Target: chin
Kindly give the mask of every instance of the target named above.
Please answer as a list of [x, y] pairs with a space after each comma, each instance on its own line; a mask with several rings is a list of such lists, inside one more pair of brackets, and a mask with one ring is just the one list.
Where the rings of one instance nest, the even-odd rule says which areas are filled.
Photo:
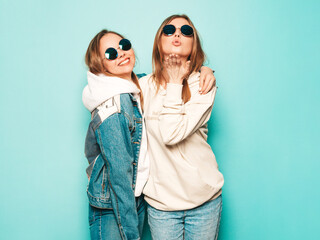
[[180, 55], [178, 56], [185, 58], [183, 57], [187, 57], [192, 53], [189, 53], [189, 54], [181, 50], [183, 49], [179, 48], [175, 47], [176, 48], [172, 48], [170, 53], [169, 53], [166, 55], [173, 54]]

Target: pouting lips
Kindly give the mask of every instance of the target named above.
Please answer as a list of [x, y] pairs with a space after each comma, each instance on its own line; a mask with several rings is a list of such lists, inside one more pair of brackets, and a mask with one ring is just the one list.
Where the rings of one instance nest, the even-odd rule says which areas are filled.
[[182, 43], [178, 40], [174, 40], [173, 42], [172, 40], [172, 44], [175, 46], [180, 46], [181, 44]]

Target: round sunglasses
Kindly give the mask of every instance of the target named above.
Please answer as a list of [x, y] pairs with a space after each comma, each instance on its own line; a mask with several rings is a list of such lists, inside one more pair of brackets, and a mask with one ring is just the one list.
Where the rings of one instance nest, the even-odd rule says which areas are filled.
[[[174, 25], [170, 24], [169, 25], [165, 25], [163, 28], [163, 32], [166, 36], [170, 36], [174, 34], [177, 31], [175, 30], [180, 28], [176, 28]], [[189, 37], [193, 35], [193, 31], [194, 32], [192, 27], [188, 25], [185, 25], [181, 26], [180, 30], [183, 36]]]
[[108, 48], [105, 52], [105, 55], [106, 59], [110, 60], [114, 60], [118, 57], [118, 53], [117, 49], [121, 49], [122, 50], [127, 51], [131, 49], [131, 42], [127, 39], [121, 39], [119, 42], [119, 47], [116, 49], [112, 47]]

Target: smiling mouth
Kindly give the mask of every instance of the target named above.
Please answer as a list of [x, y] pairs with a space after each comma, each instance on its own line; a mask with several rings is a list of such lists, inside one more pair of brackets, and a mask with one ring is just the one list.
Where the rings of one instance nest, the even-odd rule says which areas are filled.
[[125, 65], [130, 62], [130, 59], [128, 58], [124, 60], [118, 64], [118, 66], [122, 66]]

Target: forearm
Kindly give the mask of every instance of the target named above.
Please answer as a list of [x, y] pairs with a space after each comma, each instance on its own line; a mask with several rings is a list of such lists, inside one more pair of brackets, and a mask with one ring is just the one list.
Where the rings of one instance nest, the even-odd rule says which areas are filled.
[[203, 96], [199, 95], [198, 93], [194, 96], [185, 104], [183, 103], [181, 95], [182, 95], [182, 86], [174, 84], [168, 84], [167, 89], [167, 94], [164, 101], [162, 110], [159, 117], [159, 121], [163, 142], [168, 145], [173, 145], [179, 143], [199, 129], [199, 128], [209, 120], [212, 108], [213, 100], [215, 92], [211, 92], [210, 94]]

